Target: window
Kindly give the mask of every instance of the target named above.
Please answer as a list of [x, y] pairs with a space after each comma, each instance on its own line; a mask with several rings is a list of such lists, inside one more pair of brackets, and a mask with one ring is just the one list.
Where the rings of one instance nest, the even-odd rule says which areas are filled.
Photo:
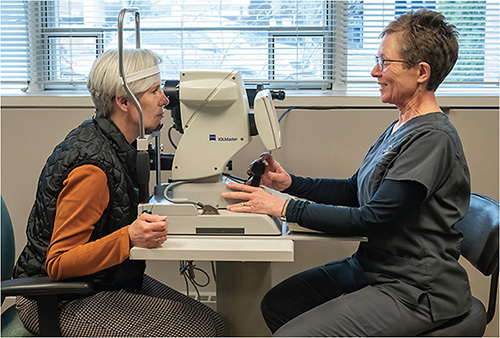
[[[376, 87], [370, 73], [379, 43], [378, 35], [389, 22], [409, 10], [424, 7], [442, 12], [460, 30], [460, 53], [458, 63], [441, 87], [478, 88], [498, 88], [499, 70], [499, 3], [495, 0], [464, 1], [424, 0], [389, 0], [383, 1], [353, 0], [347, 1], [313, 0], [92, 0], [12, 1], [2, 0], [2, 70], [2, 86], [28, 83], [32, 91], [51, 89], [83, 87], [93, 59], [107, 49], [117, 47], [117, 15], [123, 7], [138, 7], [140, 11], [141, 47], [153, 49], [162, 56], [162, 79], [177, 79], [181, 69], [196, 68], [231, 68], [240, 70], [246, 82], [250, 84], [261, 83], [280, 88], [346, 90], [352, 88]], [[135, 48], [134, 15], [127, 14], [125, 18], [124, 46]]]
[[0, 57], [0, 76], [2, 84], [2, 88], [18, 87], [27, 85], [29, 64], [28, 45], [27, 16], [23, 2], [19, 1], [0, 1], [1, 24], [0, 45], [1, 50]]

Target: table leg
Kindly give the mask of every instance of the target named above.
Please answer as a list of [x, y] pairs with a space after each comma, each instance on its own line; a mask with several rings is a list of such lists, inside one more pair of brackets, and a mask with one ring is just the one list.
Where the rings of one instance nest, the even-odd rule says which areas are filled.
[[229, 336], [270, 336], [271, 332], [267, 327], [261, 313], [260, 307], [260, 303], [264, 295], [271, 287], [271, 262], [217, 262], [217, 312], [220, 314], [226, 325], [226, 334]]

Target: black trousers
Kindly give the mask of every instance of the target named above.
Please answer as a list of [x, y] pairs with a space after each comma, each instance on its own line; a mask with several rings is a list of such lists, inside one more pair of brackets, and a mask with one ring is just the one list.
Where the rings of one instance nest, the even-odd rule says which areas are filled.
[[361, 268], [355, 259], [348, 258], [343, 260], [333, 262], [302, 272], [283, 281], [268, 292], [262, 301], [261, 308], [265, 321], [275, 336], [410, 336], [417, 335], [441, 324], [443, 322], [433, 322], [427, 297], [423, 297], [422, 301], [416, 308], [410, 307], [386, 291], [382, 285], [357, 286], [355, 282], [354, 274], [356, 270]]

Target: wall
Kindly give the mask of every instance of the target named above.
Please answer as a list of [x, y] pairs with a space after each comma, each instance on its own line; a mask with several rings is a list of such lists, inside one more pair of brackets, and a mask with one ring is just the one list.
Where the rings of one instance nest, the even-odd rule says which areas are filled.
[[[385, 105], [381, 105], [377, 97], [343, 97], [323, 95], [314, 98], [296, 95], [277, 103], [279, 116], [288, 106], [343, 107], [322, 110], [296, 109], [288, 113], [281, 122], [282, 138], [282, 148], [272, 153], [287, 171], [292, 173], [314, 177], [349, 177], [357, 169], [369, 147], [391, 121], [397, 118], [397, 111]], [[91, 100], [86, 96], [54, 96], [16, 95], [2, 97], [1, 126], [1, 192], [10, 211], [15, 229], [17, 253], [21, 251], [25, 243], [25, 226], [34, 198], [38, 177], [46, 159], [56, 144], [62, 140], [68, 131], [93, 114]], [[443, 97], [439, 99], [441, 105], [455, 107], [449, 110], [449, 118], [459, 131], [471, 172], [472, 190], [499, 199], [499, 128], [498, 97], [474, 98]], [[292, 274], [313, 266], [349, 255], [356, 250], [357, 242], [313, 242], [303, 241], [295, 245], [295, 263], [273, 263], [273, 282], [277, 283]], [[185, 290], [184, 280], [179, 276], [177, 262], [149, 262], [147, 272], [179, 290]], [[233, 158], [234, 169], [233, 174], [244, 177], [248, 164], [264, 151], [261, 141], [257, 138]], [[462, 262], [469, 272], [473, 294], [486, 303], [488, 281], [466, 263]], [[488, 328], [487, 335], [498, 336], [498, 309], [496, 319]], [[166, 152], [174, 152], [164, 134], [162, 138]], [[210, 274], [211, 270], [209, 263], [196, 263]], [[214, 292], [215, 288], [212, 283], [203, 291]], [[163, 122], [168, 126], [171, 120], [167, 116]], [[483, 108], [473, 108], [480, 101]]]

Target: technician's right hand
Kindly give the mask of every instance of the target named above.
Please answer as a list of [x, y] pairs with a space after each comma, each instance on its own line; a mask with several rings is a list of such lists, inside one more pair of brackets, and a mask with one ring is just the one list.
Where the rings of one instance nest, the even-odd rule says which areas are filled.
[[130, 245], [145, 248], [156, 248], [162, 245], [167, 240], [168, 224], [167, 216], [162, 216], [145, 213], [142, 213], [129, 227]]
[[[264, 153], [260, 155], [259, 160], [267, 163], [264, 174], [262, 176], [261, 180], [261, 184], [270, 188], [278, 191], [282, 191], [286, 189], [291, 185], [292, 181], [291, 177], [281, 166], [273, 157], [270, 153]], [[248, 172], [251, 172], [251, 166], [248, 170]]]

